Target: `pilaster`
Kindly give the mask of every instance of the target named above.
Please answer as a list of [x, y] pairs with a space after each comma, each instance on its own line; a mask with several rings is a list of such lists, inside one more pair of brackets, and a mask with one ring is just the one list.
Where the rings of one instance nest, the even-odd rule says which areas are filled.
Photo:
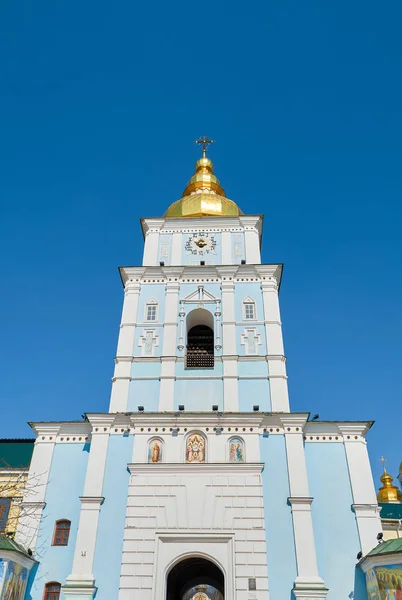
[[233, 280], [233, 268], [228, 269], [222, 268], [223, 272], [227, 275], [222, 280], [221, 288], [222, 292], [222, 353], [223, 371], [224, 393], [224, 411], [238, 411], [238, 372], [236, 334], [235, 315], [235, 298], [234, 294], [235, 286]]
[[291, 506], [295, 544], [297, 569], [297, 575], [294, 585], [293, 593], [296, 599], [306, 599], [313, 600], [326, 598], [327, 590], [318, 572], [315, 544], [311, 512], [311, 504], [313, 500], [310, 496], [309, 491], [303, 439], [303, 428], [306, 422], [306, 416], [296, 416], [291, 414], [278, 416], [284, 428], [288, 469], [290, 496], [288, 501]]
[[236, 412], [239, 410], [238, 393], [238, 356], [231, 356], [225, 355], [222, 357], [223, 367], [224, 397], [224, 411], [229, 412]]
[[150, 228], [145, 234], [145, 239], [143, 259], [143, 266], [154, 266], [158, 265], [158, 257], [159, 235], [159, 229]]
[[245, 227], [245, 236], [246, 258], [247, 264], [260, 264], [261, 262], [259, 234], [255, 227]]
[[16, 542], [28, 549], [35, 551], [43, 510], [46, 504], [45, 501], [46, 491], [49, 478], [57, 433], [60, 431], [60, 425], [50, 424], [43, 423], [43, 426], [35, 428], [37, 436], [35, 444], [26, 485], [15, 537]]
[[339, 424], [339, 430], [343, 438], [351, 485], [353, 500], [352, 508], [355, 514], [360, 541], [361, 550], [364, 556], [377, 545], [377, 534], [382, 531], [382, 526], [379, 514], [379, 510], [368, 454], [366, 441], [364, 436], [368, 428], [366, 424]]
[[104, 500], [102, 492], [109, 438], [110, 428], [116, 416], [103, 414], [104, 415], [89, 415], [89, 420], [92, 426], [91, 443], [84, 489], [84, 494], [81, 498], [81, 510], [73, 562], [72, 573], [66, 578], [66, 584], [63, 588], [65, 599], [81, 596], [86, 600], [92, 599], [96, 589], [93, 571], [93, 565], [100, 508]]
[[270, 277], [261, 283], [261, 287], [263, 299], [266, 338], [268, 359], [267, 360], [270, 379], [271, 405], [274, 412], [290, 412], [289, 402], [286, 369], [286, 364], [284, 353], [282, 331], [282, 327], [280, 316], [278, 292], [278, 285], [275, 277]]
[[222, 258], [222, 265], [230, 265], [232, 262], [232, 252], [231, 235], [231, 231], [222, 231], [221, 236]]
[[182, 233], [176, 230], [173, 234], [172, 244], [171, 261], [171, 266], [178, 266], [182, 264]]
[[109, 412], [124, 412], [127, 408], [130, 380], [132, 359], [134, 350], [134, 344], [138, 310], [139, 296], [141, 287], [139, 282], [129, 279], [126, 284], [124, 294], [124, 299], [122, 317], [120, 328], [114, 375], [112, 379], [112, 388]]

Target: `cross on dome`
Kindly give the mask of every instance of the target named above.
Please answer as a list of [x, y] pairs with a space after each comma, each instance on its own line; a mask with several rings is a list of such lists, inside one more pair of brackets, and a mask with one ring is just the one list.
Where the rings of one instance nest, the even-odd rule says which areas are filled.
[[207, 157], [206, 156], [206, 153], [208, 146], [216, 142], [214, 141], [216, 140], [210, 139], [206, 136], [201, 136], [194, 142], [198, 145], [202, 145], [203, 158]]

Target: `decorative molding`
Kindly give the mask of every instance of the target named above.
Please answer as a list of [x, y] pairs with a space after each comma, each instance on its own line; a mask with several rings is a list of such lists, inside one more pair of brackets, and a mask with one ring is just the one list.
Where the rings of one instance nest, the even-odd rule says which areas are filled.
[[120, 274], [124, 286], [131, 283], [151, 284], [188, 283], [204, 284], [220, 282], [225, 286], [231, 286], [237, 281], [260, 283], [276, 290], [280, 286], [283, 264], [247, 264], [243, 265], [191, 265], [179, 267], [175, 266], [170, 267], [150, 266], [133, 267], [135, 266], [119, 267]]
[[[288, 497], [288, 502], [292, 507], [293, 510], [301, 510], [304, 508], [308, 508], [306, 509], [310, 510], [310, 506], [312, 503], [314, 499], [313, 497], [302, 497], [294, 496], [292, 497]], [[293, 508], [294, 506], [297, 507], [301, 507], [299, 508]]]
[[82, 504], [102, 505], [105, 499], [104, 497], [86, 496], [80, 496], [79, 499], [80, 500]]
[[222, 473], [234, 475], [241, 474], [260, 474], [264, 467], [264, 463], [183, 463], [165, 463], [129, 463], [127, 466], [132, 475], [154, 475], [159, 477], [163, 474], [179, 474], [194, 475], [198, 477], [202, 473], [221, 475]]

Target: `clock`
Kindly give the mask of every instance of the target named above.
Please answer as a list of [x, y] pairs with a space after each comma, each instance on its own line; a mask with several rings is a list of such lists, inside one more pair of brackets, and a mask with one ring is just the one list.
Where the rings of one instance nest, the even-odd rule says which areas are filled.
[[190, 236], [185, 245], [185, 250], [189, 253], [196, 255], [198, 254], [202, 255], [207, 254], [216, 254], [215, 250], [216, 242], [213, 236], [209, 236], [208, 233], [202, 232], [198, 232]]

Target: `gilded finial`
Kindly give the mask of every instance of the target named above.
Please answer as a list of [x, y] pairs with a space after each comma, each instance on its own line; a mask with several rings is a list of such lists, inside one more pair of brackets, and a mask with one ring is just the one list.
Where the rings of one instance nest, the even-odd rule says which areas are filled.
[[386, 467], [386, 463], [387, 459], [380, 457], [380, 460], [382, 463], [384, 471], [380, 479], [383, 485], [379, 489], [377, 496], [378, 502], [384, 503], [401, 502], [402, 500], [402, 495], [397, 486], [393, 486], [393, 477], [387, 472]]
[[195, 144], [203, 146], [202, 147], [203, 158], [206, 158], [206, 153], [208, 146], [216, 142], [214, 141], [216, 140], [210, 139], [206, 136], [200, 136], [196, 141], [195, 139]]

